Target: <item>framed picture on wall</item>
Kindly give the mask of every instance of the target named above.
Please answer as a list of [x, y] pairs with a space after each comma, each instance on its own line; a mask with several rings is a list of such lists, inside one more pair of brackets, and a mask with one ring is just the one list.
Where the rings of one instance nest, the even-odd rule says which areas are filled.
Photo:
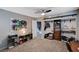
[[27, 22], [23, 20], [14, 19], [13, 21], [12, 19], [12, 28], [13, 30], [17, 30], [22, 28], [26, 28], [27, 26]]

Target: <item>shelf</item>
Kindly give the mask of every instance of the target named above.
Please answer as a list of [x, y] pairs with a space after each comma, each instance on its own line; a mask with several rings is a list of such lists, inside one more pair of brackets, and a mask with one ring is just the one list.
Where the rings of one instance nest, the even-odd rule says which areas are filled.
[[76, 34], [76, 31], [60, 31], [63, 33], [71, 33]]

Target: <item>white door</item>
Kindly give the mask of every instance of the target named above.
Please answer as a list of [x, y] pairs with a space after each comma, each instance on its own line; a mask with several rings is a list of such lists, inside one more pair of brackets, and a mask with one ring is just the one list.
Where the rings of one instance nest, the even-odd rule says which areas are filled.
[[[35, 20], [33, 20], [32, 23], [32, 28], [33, 38], [40, 38], [41, 40], [42, 35], [41, 26], [40, 22], [39, 22]], [[39, 23], [39, 24], [38, 25], [38, 23]]]

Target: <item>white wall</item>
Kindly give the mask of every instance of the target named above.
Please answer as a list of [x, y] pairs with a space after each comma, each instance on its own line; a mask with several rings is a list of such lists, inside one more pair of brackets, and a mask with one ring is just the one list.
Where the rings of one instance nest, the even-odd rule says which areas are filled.
[[[62, 33], [62, 35], [68, 36], [67, 37], [75, 37], [76, 38], [79, 37], [79, 32], [78, 31], [79, 31], [79, 28], [76, 27], [79, 27], [79, 15], [78, 15], [78, 17], [77, 16], [62, 17], [62, 18], [60, 17], [60, 18], [47, 19], [47, 20], [59, 20], [59, 19], [64, 20], [64, 19], [72, 19], [75, 18], [76, 20], [75, 21], [71, 21], [71, 22], [67, 21], [65, 23], [64, 22], [61, 22], [61, 30], [65, 30], [66, 31], [66, 30], [68, 31], [71, 30], [72, 25], [74, 28], [76, 28], [75, 31], [76, 31], [76, 33], [78, 33], [78, 34], [76, 34], [74, 35], [71, 33], [69, 34], [69, 33]], [[79, 14], [79, 12], [76, 11], [71, 11], [71, 12], [61, 13], [61, 14], [57, 14], [57, 15], [55, 15], [55, 17], [57, 16], [70, 15], [70, 14], [77, 14], [78, 13]], [[66, 29], [66, 28], [64, 28], [66, 24], [66, 26], [68, 26], [68, 28]], [[54, 16], [53, 17], [54, 17]], [[77, 20], [78, 20], [78, 21]]]
[[11, 34], [15, 34], [13, 30], [12, 32], [11, 18], [18, 19], [26, 20], [27, 22], [27, 34], [32, 32], [31, 28], [32, 30], [32, 23], [31, 22], [32, 18], [30, 17], [18, 14], [7, 11], [0, 9], [0, 49], [5, 48], [7, 45], [7, 41], [6, 37]]
[[[70, 21], [72, 22], [67, 21], [64, 23], [65, 22], [61, 22], [61, 29], [63, 30], [67, 30], [67, 31], [71, 30], [72, 25], [74, 28], [77, 28], [77, 23], [76, 25], [77, 21]], [[74, 17], [70, 17], [72, 16], [68, 17], [58, 18], [50, 19], [42, 20], [43, 22], [46, 21], [58, 20], [61, 19], [62, 20], [67, 19], [76, 18], [76, 16]], [[53, 32], [53, 23], [53, 22], [49, 24], [51, 24], [51, 28], [49, 28], [45, 31], [41, 33], [43, 33], [45, 34], [46, 33]], [[76, 14], [76, 11], [70, 11], [72, 12], [63, 13], [56, 16], [59, 16], [68, 15], [72, 14]], [[71, 34], [67, 33], [69, 34], [66, 33], [61, 34], [64, 35], [68, 37], [71, 37], [72, 36], [76, 38], [76, 35]], [[69, 29], [64, 29], [65, 25], [69, 27]], [[40, 20], [39, 19], [39, 21], [40, 21]], [[35, 24], [35, 26], [36, 26], [36, 25]], [[34, 27], [34, 26], [33, 25], [33, 27]], [[43, 25], [43, 27], [44, 27], [44, 26]], [[76, 29], [75, 30], [76, 32]], [[35, 29], [35, 31], [36, 31], [36, 30]]]
[[36, 27], [37, 29], [37, 24], [35, 20], [32, 20], [32, 28], [33, 38], [37, 37], [37, 30]]
[[77, 10], [77, 15], [78, 13], [77, 18], [77, 40], [79, 40], [79, 10]]

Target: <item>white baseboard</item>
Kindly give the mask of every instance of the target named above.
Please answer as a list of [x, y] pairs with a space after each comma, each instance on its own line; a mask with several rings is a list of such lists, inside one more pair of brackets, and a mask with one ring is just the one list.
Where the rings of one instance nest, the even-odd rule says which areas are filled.
[[8, 47], [2, 47], [4, 48], [0, 48], [0, 50], [6, 49]]

